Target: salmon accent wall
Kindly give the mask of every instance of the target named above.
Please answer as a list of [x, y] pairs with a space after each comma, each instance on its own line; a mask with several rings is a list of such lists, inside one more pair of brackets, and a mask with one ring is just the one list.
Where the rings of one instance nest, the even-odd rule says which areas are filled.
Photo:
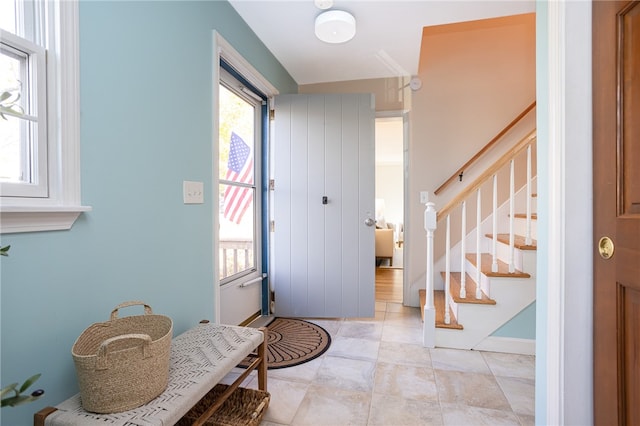
[[[422, 88], [412, 94], [410, 125], [411, 132], [409, 153], [409, 204], [408, 238], [415, 243], [408, 252], [410, 269], [407, 274], [412, 287], [408, 302], [417, 305], [417, 288], [423, 286], [425, 269], [424, 262], [426, 252], [422, 222], [424, 208], [419, 202], [419, 191], [430, 191], [430, 199], [436, 203], [436, 209], [445, 205], [456, 193], [453, 189], [434, 196], [433, 191], [522, 111], [535, 100], [535, 13], [423, 28], [419, 75], [423, 83]], [[522, 127], [509, 133], [501, 145], [505, 145], [535, 127], [535, 115], [531, 113]], [[461, 189], [472, 181], [470, 176], [464, 179]], [[495, 151], [500, 152], [500, 145]]]

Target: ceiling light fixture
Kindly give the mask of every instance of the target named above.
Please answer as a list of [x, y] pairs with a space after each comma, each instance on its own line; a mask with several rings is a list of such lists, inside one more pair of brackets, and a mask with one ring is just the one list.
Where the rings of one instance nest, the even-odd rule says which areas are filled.
[[356, 30], [356, 22], [354, 16], [347, 12], [339, 10], [330, 10], [322, 13], [315, 19], [315, 33], [318, 39], [327, 43], [343, 43], [349, 41], [355, 36]]

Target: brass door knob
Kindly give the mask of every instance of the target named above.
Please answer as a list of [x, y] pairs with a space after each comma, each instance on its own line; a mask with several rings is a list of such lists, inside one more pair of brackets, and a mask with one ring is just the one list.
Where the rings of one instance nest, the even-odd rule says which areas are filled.
[[608, 259], [612, 257], [614, 253], [615, 247], [613, 241], [609, 237], [605, 236], [599, 240], [598, 247], [600, 255], [603, 259]]

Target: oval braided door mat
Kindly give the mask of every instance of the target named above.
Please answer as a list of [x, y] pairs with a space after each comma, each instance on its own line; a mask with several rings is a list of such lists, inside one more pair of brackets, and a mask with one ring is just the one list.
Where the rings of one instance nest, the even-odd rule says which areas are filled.
[[[320, 326], [304, 320], [291, 318], [285, 318], [277, 317], [267, 326], [268, 332], [268, 346], [267, 361], [268, 369], [274, 369], [290, 367], [310, 361], [322, 355], [329, 347], [331, 343], [331, 338], [328, 332]], [[238, 366], [245, 367], [249, 364], [250, 360], [245, 360]]]

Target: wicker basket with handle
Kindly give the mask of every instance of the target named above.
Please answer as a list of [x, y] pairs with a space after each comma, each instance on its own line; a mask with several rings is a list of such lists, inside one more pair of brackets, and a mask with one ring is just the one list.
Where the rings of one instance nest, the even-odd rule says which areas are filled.
[[[173, 326], [172, 319], [166, 316], [153, 314], [151, 307], [143, 302], [137, 301], [129, 301], [116, 306], [111, 313], [110, 320], [105, 322], [92, 324], [79, 336], [71, 349], [77, 375], [82, 405], [85, 410], [98, 413], [115, 413], [129, 410], [144, 404], [162, 393], [166, 388], [168, 383], [170, 350]], [[138, 305], [144, 306], [144, 314], [118, 318], [119, 309]]]

